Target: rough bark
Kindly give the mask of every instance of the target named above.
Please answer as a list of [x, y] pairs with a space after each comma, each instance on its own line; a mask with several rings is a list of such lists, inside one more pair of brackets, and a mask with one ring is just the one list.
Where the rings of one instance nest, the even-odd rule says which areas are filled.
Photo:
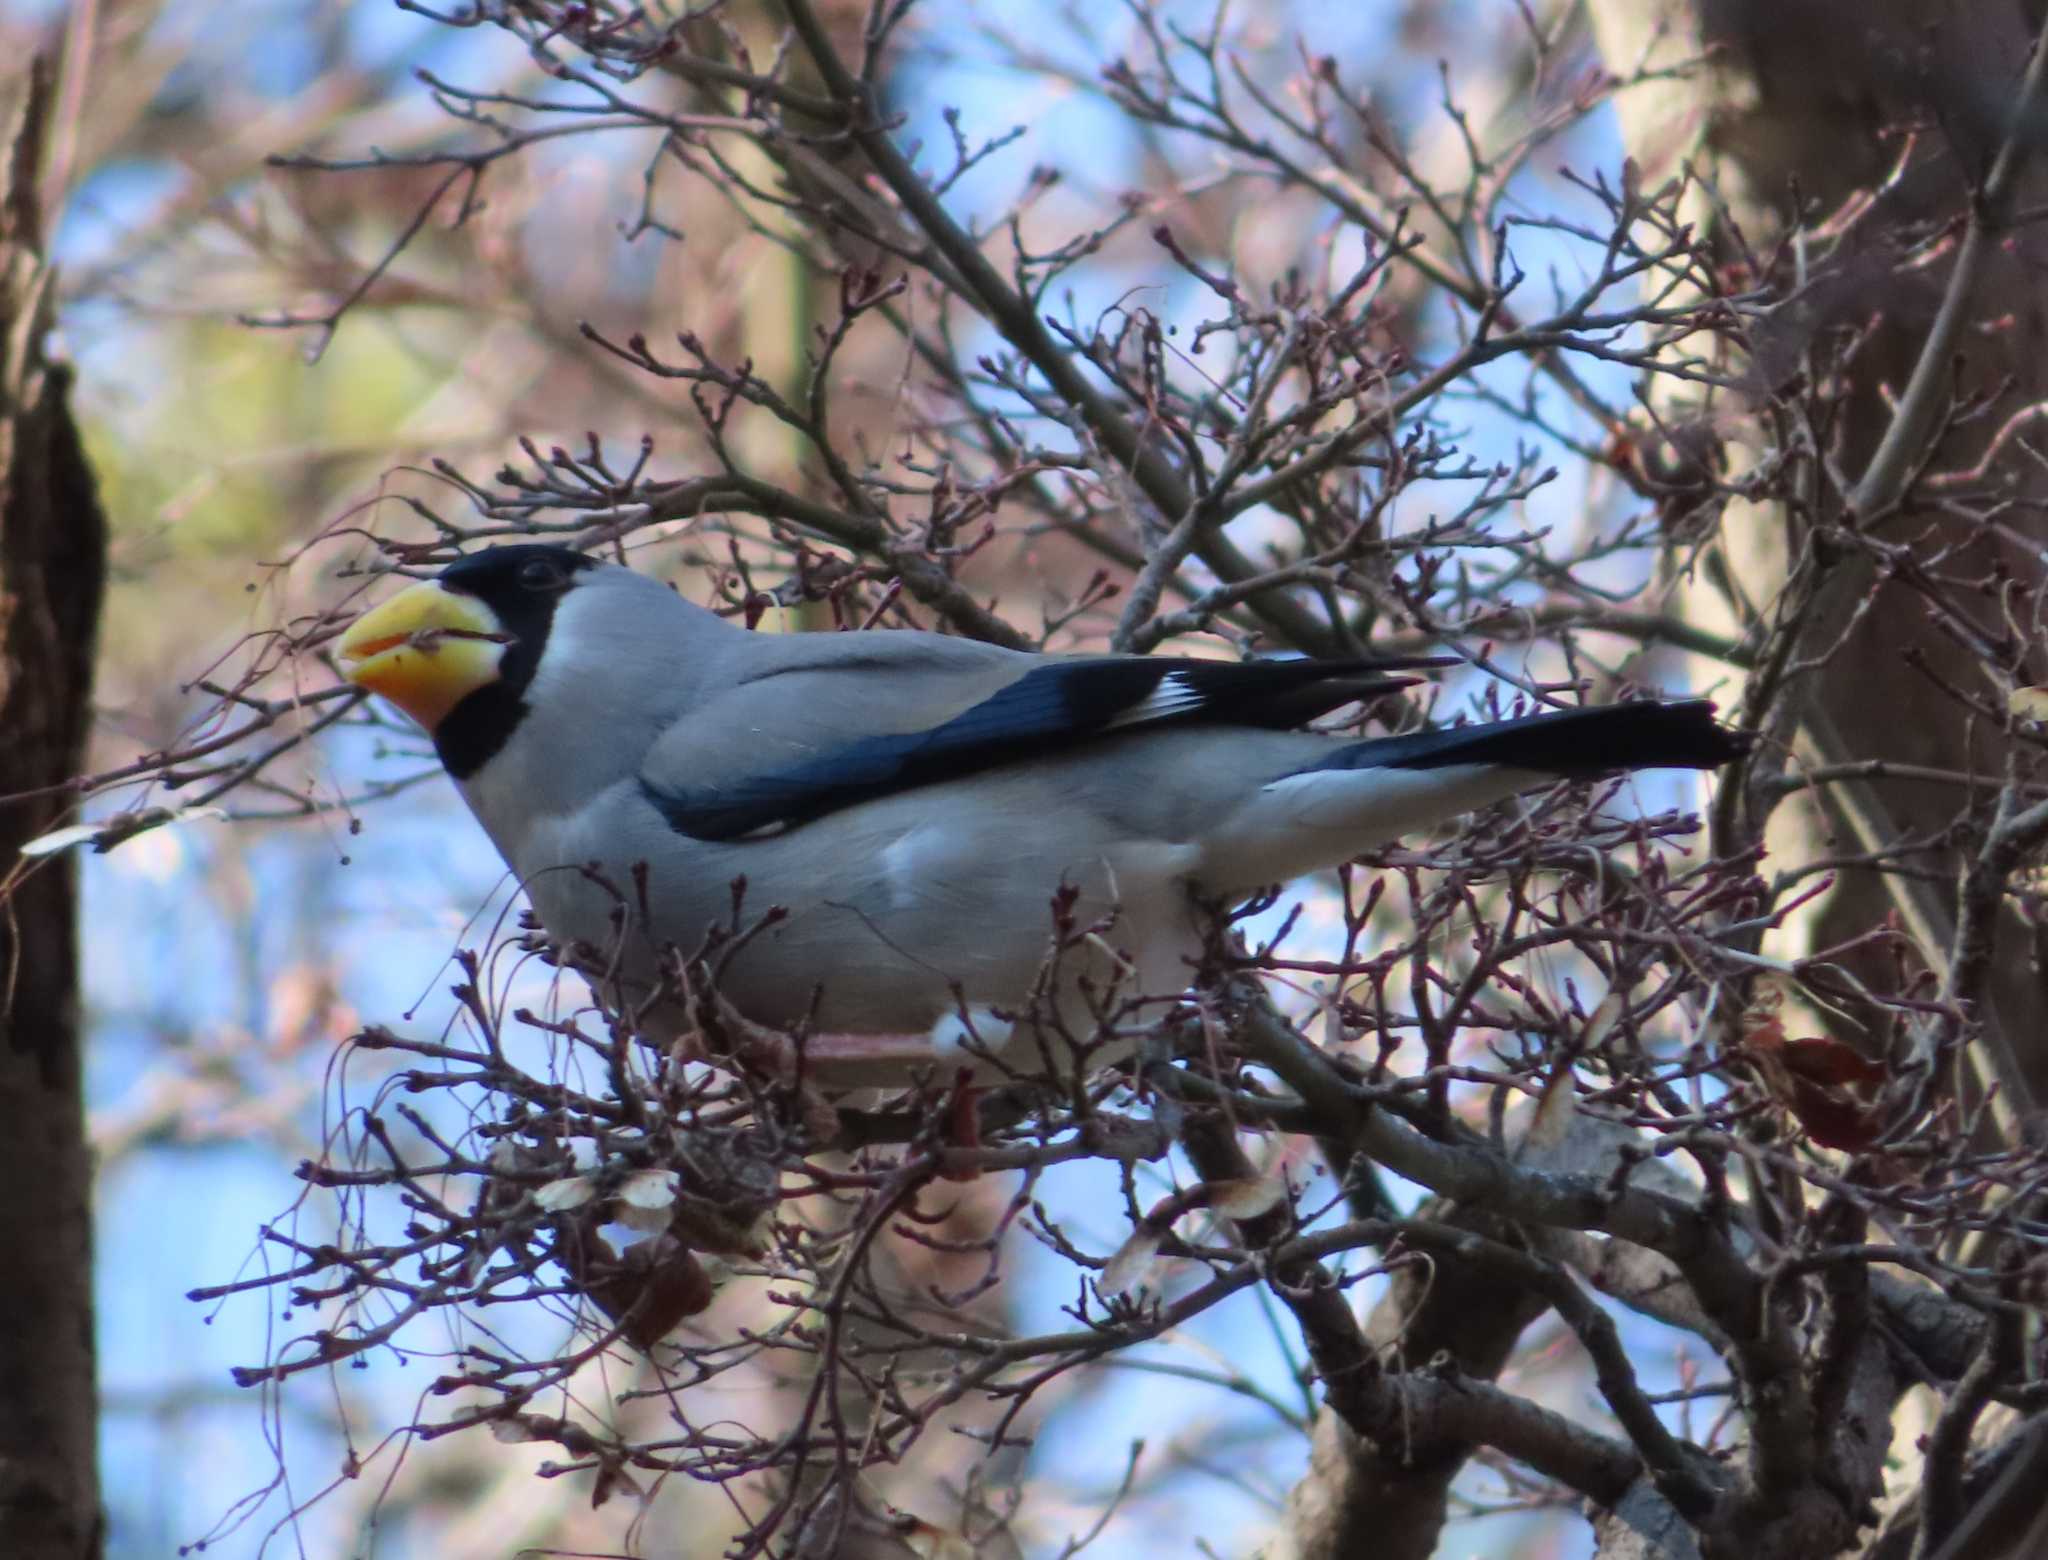
[[[1309, 1472], [1290, 1492], [1282, 1538], [1271, 1560], [1341, 1560], [1345, 1556], [1372, 1554], [1379, 1560], [1425, 1560], [1437, 1551], [1452, 1482], [1474, 1449], [1468, 1443], [1374, 1445], [1351, 1428], [1339, 1414], [1325, 1410], [1316, 1417]], [[1403, 1360], [1408, 1368], [1452, 1363], [1463, 1378], [1490, 1382], [1503, 1370], [1522, 1331], [1547, 1308], [1532, 1294], [1503, 1289], [1495, 1276], [1462, 1261], [1445, 1260], [1401, 1266], [1366, 1323], [1367, 1341], [1383, 1358]], [[1425, 1206], [1420, 1214], [1500, 1239], [1506, 1226], [1482, 1211], [1440, 1202]]]
[[100, 1553], [90, 1222], [91, 1164], [84, 1118], [76, 935], [77, 873], [69, 854], [23, 860], [20, 846], [58, 823], [70, 803], [63, 784], [80, 772], [89, 719], [92, 654], [105, 568], [105, 521], [67, 404], [68, 372], [45, 356], [53, 289], [36, 189], [48, 76], [38, 61], [12, 135], [0, 229], [0, 799], [0, 843], [0, 1187], [0, 1249], [8, 1253], [9, 1276], [0, 1294], [0, 1552], [27, 1560], [68, 1560]]
[[[1844, 420], [1827, 434], [1841, 470], [1865, 472], [1889, 429], [1948, 282], [1950, 262], [1901, 271], [1903, 246], [1963, 219], [1997, 149], [2033, 32], [2023, 6], [1992, 1], [1766, 4], [1756, 0], [1590, 0], [1592, 27], [1607, 68], [1624, 77], [1646, 64], [1663, 74], [1619, 96], [1620, 127], [1647, 187], [1690, 173], [1694, 218], [1732, 261], [1773, 254], [1797, 220], [1813, 226], [1859, 193], [1881, 188], [1875, 215], [1759, 329], [1760, 360], [1751, 366], [1759, 393], [1800, 367], [1801, 355], [1821, 330], [1869, 324]], [[1906, 587], [1844, 574], [1832, 611], [1814, 611], [1801, 656], [1823, 654], [1836, 626], [1847, 634], [1802, 692], [1797, 750], [1810, 763], [1881, 758], [1948, 771], [2002, 773], [2003, 736], [1961, 710], [1937, 683], [1969, 683], [1979, 652], [1943, 632]], [[2012, 414], [2048, 394], [2048, 313], [2038, 281], [2044, 242], [2030, 227], [2002, 236], [1976, 284], [1957, 358], [1956, 388], [1994, 394], [1988, 413], [1949, 436], [1939, 452], [1943, 466], [1967, 465]], [[1956, 797], [1947, 787], [1897, 780], [1848, 782], [1831, 790], [1825, 819], [1799, 807], [1782, 808], [1769, 836], [1774, 864], [1884, 846], [1947, 823]], [[1785, 514], [1773, 505], [1729, 504], [1708, 558], [1681, 593], [1686, 618], [1741, 634], [1731, 595], [1770, 613], [1798, 560]], [[2040, 935], [2006, 915], [1981, 1010], [1988, 1048], [2010, 1049], [2017, 1078], [1986, 1057], [1979, 1075], [2002, 1078], [2017, 1110], [2048, 1097], [2048, 1050], [2036, 1038], [2043, 986]], [[1948, 890], [1851, 870], [1806, 929], [1812, 947], [1829, 947], [1897, 915], [1939, 971], [1957, 922]], [[1901, 541], [1922, 535], [1953, 551], [1954, 566], [2032, 583], [2040, 570], [2036, 550], [1965, 532], [1963, 522], [1915, 512]], [[1666, 426], [1709, 425], [1725, 407], [1679, 397], [1658, 408]], [[2011, 531], [2040, 535], [2045, 481], [2035, 475], [2010, 518]], [[1897, 980], [1876, 954], [1850, 965], [1876, 988]], [[1930, 860], [1948, 878], [1961, 873], [1957, 861]], [[2018, 204], [2039, 199], [2035, 177]]]
[[1645, 1481], [1640, 1482], [1611, 1510], [1595, 1514], [1594, 1527], [1599, 1553], [1605, 1560], [1701, 1560], [1700, 1546], [1692, 1527]]

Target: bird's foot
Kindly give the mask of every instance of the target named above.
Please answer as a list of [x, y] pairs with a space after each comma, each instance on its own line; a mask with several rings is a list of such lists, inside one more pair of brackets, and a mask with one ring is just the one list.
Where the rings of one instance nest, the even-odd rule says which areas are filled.
[[[823, 1094], [863, 1088], [899, 1088], [918, 1084], [927, 1102], [943, 1089], [938, 1102], [944, 1114], [938, 1139], [942, 1157], [955, 1163], [940, 1173], [950, 1180], [973, 1180], [980, 1171], [957, 1162], [980, 1147], [977, 1060], [1003, 1048], [1013, 1036], [1014, 1025], [979, 1006], [944, 1015], [924, 1033], [817, 1031], [797, 1041], [784, 1033], [756, 1025], [727, 1009], [718, 1013], [717, 1046], [707, 1044], [708, 1032], [686, 1036], [675, 1048], [676, 1061], [707, 1061], [764, 1076], [784, 1085], [799, 1083], [805, 1105], [829, 1108]], [[803, 1113], [808, 1123], [817, 1112], [807, 1108]]]
[[802, 1043], [802, 1070], [808, 1080], [824, 1088], [904, 1087], [924, 1078], [947, 1078], [955, 1069], [973, 1069], [978, 1056], [999, 1050], [1009, 1041], [1014, 1027], [986, 1008], [972, 1007], [940, 1018], [925, 1033], [820, 1031], [807, 1036]]
[[944, 1101], [945, 1119], [941, 1137], [940, 1174], [944, 1179], [959, 1182], [972, 1182], [982, 1173], [973, 1162], [962, 1162], [965, 1156], [945, 1152], [949, 1149], [966, 1151], [967, 1156], [982, 1146], [979, 1121], [979, 1103], [984, 1091], [974, 1086], [972, 1069], [962, 1065], [957, 1071], [955, 1080]]

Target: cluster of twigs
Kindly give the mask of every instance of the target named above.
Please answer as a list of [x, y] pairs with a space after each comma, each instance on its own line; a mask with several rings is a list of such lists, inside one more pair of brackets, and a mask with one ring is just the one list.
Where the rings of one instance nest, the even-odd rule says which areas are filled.
[[[1988, 1408], [2048, 1409], [2032, 1324], [2048, 1247], [2024, 1040], [1986, 1006], [1999, 918], [2039, 912], [2025, 873], [2048, 833], [2040, 730], [2012, 699], [2040, 678], [2041, 578], [1953, 544], [1942, 522], [2024, 546], [2016, 476], [2031, 418], [1952, 391], [1948, 376], [1979, 257], [2010, 221], [2015, 146], [1989, 170], [1967, 223], [1897, 247], [1900, 271], [1947, 259], [1950, 296], [1878, 451], [1849, 470], [1840, 445], [1870, 324], [1790, 307], [1797, 284], [1857, 235], [1854, 212], [1767, 253], [1711, 242], [1687, 217], [1685, 180], [1580, 179], [1577, 218], [1521, 216], [1515, 191], [1530, 159], [1623, 82], [1589, 75], [1540, 99], [1508, 146], [1486, 145], [1447, 88], [1448, 150], [1397, 131], [1320, 56], [1281, 65], [1137, 7], [1133, 49], [1073, 84], [1216, 169], [1047, 245], [1031, 212], [1053, 181], [1034, 177], [1000, 219], [963, 227], [947, 195], [1006, 141], [907, 152], [881, 83], [909, 6], [879, 6], [842, 37], [807, 0], [788, 0], [769, 44], [731, 15], [580, 4], [490, 8], [571, 98], [428, 85], [469, 139], [410, 158], [290, 158], [295, 169], [440, 172], [413, 224], [333, 309], [264, 323], [333, 332], [455, 192], [468, 204], [498, 162], [558, 135], [627, 137], [645, 160], [645, 235], [678, 185], [708, 178], [812, 278], [819, 324], [786, 382], [711, 339], [584, 327], [591, 351], [687, 402], [682, 426], [641, 444], [540, 448], [487, 479], [440, 467], [449, 501], [372, 535], [374, 567], [418, 570], [499, 536], [547, 536], [693, 568], [733, 616], [792, 607], [845, 631], [913, 625], [1039, 648], [1455, 649], [1493, 709], [1569, 702], [1703, 670], [1755, 744], [1721, 779], [1705, 827], [1619, 786], [1538, 793], [1444, 842], [1387, 851], [1350, 869], [1334, 923], [1226, 916], [1190, 993], [1115, 993], [1078, 1052], [1142, 1027], [1138, 1060], [1081, 1084], [1023, 1077], [981, 1103], [978, 1144], [948, 1136], [966, 1109], [949, 1081], [871, 1108], [818, 1098], [802, 1079], [802, 1035], [722, 1044], [723, 1067], [660, 1051], [564, 975], [548, 1011], [506, 1013], [504, 992], [535, 938], [467, 954], [454, 1029], [436, 1040], [377, 1026], [356, 1037], [338, 1075], [371, 1098], [340, 1115], [298, 1215], [323, 1233], [266, 1232], [285, 1264], [261, 1278], [321, 1321], [244, 1374], [265, 1383], [419, 1343], [431, 1314], [461, 1318], [414, 1435], [477, 1427], [552, 1444], [607, 1491], [679, 1475], [731, 1483], [747, 1513], [735, 1553], [829, 1553], [869, 1484], [940, 1425], [967, 1430], [993, 1459], [1051, 1384], [1263, 1285], [1290, 1314], [1355, 1478], [1379, 1481], [1388, 1535], [1442, 1520], [1450, 1469], [1476, 1450], [1516, 1469], [1525, 1501], [1583, 1500], [1607, 1536], [1671, 1521], [1720, 1552], [1835, 1554], [1872, 1539], [1932, 1553], [2021, 1466], [2024, 1435], [1972, 1447]], [[234, 803], [292, 743], [380, 716], [313, 669], [346, 604], [243, 653], [191, 741], [79, 783], [87, 795], [149, 787], [99, 831], [103, 848], [164, 817], [165, 791]], [[1856, 622], [1903, 596], [1968, 654], [1966, 671], [1923, 665], [1950, 708], [1999, 736], [1993, 767], [1915, 765], [1831, 748], [1811, 691]], [[1274, 280], [1235, 275], [1187, 214], [1224, 193], [1315, 208], [1344, 237]], [[1692, 1336], [1726, 1363], [1727, 1412], [1685, 1434], [1617, 1335], [1624, 1309]], [[1581, 1423], [1497, 1383], [1522, 1327], [1553, 1313], [1589, 1362], [1606, 1419]], [[1073, 1269], [1070, 1328], [1019, 1337], [981, 1310], [1017, 1239], [1036, 1239]], [[1036, 1199], [1045, 1177], [1086, 1158], [1120, 1165], [1131, 1245], [1093, 1250]], [[1144, 255], [1177, 301], [1074, 313], [1062, 295], [1109, 248]], [[1785, 588], [1771, 600], [1742, 593], [1727, 516], [1765, 506], [1782, 515]], [[1781, 951], [1844, 874], [1881, 884], [1885, 912], [1830, 945]], [[1894, 1410], [1916, 1385], [1941, 1395], [1915, 1494], [1886, 1489]], [[1825, 793], [1850, 841], [1773, 857], [1765, 836], [1792, 803]], [[1870, 788], [1903, 777], [1948, 800], [1916, 833], [1871, 824]], [[1564, 519], [1545, 491], [1565, 456], [1632, 496]], [[578, 1372], [615, 1353], [647, 1372], [604, 1414], [570, 1408]], [[1018, 1177], [1000, 1210], [963, 1234], [945, 1223], [959, 1177]], [[801, 479], [764, 476], [734, 434], [767, 421], [796, 442]], [[675, 978], [717, 1032], [713, 950], [681, 950]], [[562, 1319], [553, 1348], [506, 1342], [513, 1311]], [[898, 364], [885, 424], [848, 387]], [[748, 1412], [694, 1406], [714, 1379], [747, 1383]], [[1180, 1188], [1152, 1207], [1135, 1167], [1151, 1163]], [[1369, 1323], [1353, 1305], [1367, 1276], [1387, 1279]], [[918, 1249], [950, 1278], [910, 1284]], [[1313, 1141], [1323, 1175], [1283, 1145]], [[1497, 455], [1484, 428], [1526, 435]]]

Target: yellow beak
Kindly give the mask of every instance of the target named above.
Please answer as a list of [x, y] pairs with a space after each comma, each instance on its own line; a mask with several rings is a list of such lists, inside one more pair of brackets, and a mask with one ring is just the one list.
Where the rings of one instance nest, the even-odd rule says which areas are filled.
[[417, 584], [360, 616], [335, 644], [346, 678], [389, 699], [429, 732], [470, 693], [496, 680], [507, 636], [495, 615], [478, 599], [452, 592], [431, 581]]

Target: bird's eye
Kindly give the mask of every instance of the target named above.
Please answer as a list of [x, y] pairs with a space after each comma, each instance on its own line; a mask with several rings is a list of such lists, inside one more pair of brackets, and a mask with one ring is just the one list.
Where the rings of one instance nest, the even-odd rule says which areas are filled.
[[536, 590], [549, 589], [559, 586], [561, 575], [555, 561], [545, 558], [533, 558], [520, 565], [518, 573], [519, 582], [523, 587]]

